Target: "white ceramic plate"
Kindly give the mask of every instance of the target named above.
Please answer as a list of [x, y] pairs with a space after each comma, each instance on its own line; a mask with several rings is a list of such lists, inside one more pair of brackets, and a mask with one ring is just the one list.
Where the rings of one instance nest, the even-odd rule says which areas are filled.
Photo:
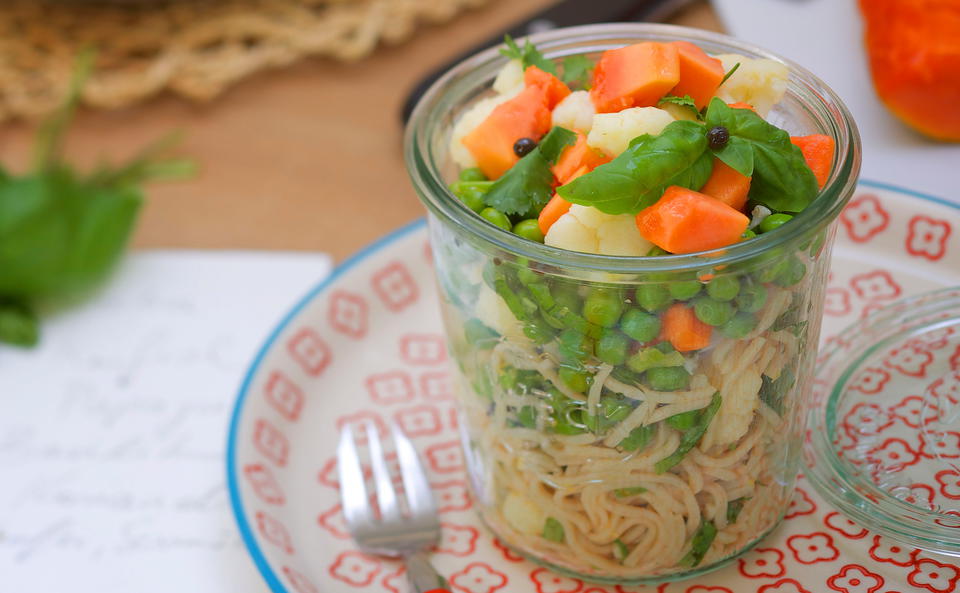
[[[827, 507], [802, 479], [784, 525], [751, 552], [724, 569], [695, 580], [645, 587], [602, 587], [555, 575], [509, 553], [477, 522], [467, 495], [452, 398], [445, 371], [446, 364], [425, 223], [419, 222], [391, 234], [350, 259], [298, 303], [277, 326], [254, 361], [240, 391], [230, 427], [227, 464], [229, 488], [238, 525], [251, 554], [269, 586], [276, 592], [317, 593], [356, 591], [404, 593], [406, 586], [397, 563], [359, 554], [348, 536], [339, 510], [334, 451], [340, 426], [369, 419], [379, 424], [394, 418], [413, 438], [428, 466], [441, 511], [443, 536], [433, 560], [457, 593], [823, 593], [903, 593], [914, 591], [949, 593], [960, 590], [960, 563], [912, 550], [872, 534]], [[864, 181], [842, 217], [827, 298], [823, 335], [828, 337], [865, 312], [897, 298], [960, 283], [960, 208], [946, 201]], [[960, 491], [960, 474], [917, 488], [917, 495], [956, 506]]]

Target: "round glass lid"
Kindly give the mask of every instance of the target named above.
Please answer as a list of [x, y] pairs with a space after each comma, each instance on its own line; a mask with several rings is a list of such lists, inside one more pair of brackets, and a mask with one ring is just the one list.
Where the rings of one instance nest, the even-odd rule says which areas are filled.
[[840, 511], [871, 530], [928, 551], [960, 556], [960, 286], [905, 299], [879, 310], [829, 340], [818, 361], [817, 378], [810, 407], [809, 432], [804, 448], [808, 477], [820, 494]]

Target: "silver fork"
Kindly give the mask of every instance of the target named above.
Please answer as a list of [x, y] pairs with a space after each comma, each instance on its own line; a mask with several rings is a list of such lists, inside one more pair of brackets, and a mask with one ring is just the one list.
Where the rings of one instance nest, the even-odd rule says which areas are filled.
[[411, 442], [394, 423], [389, 426], [395, 443], [407, 505], [407, 513], [403, 513], [400, 500], [390, 477], [378, 431], [371, 421], [364, 423], [380, 515], [378, 519], [371, 505], [352, 428], [348, 424], [342, 431], [337, 452], [341, 499], [344, 517], [351, 534], [363, 552], [384, 556], [401, 558], [405, 563], [408, 580], [415, 593], [449, 593], [446, 582], [431, 565], [423, 550], [437, 541], [440, 535], [440, 526], [434, 499], [421, 463]]

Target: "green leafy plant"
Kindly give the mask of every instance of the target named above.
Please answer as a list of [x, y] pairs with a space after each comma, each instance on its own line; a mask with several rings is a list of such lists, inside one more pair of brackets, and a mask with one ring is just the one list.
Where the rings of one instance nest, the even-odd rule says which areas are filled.
[[557, 75], [556, 63], [546, 58], [528, 39], [522, 49], [510, 35], [504, 35], [504, 42], [507, 47], [499, 49], [501, 54], [509, 59], [517, 59], [521, 61], [524, 70], [531, 65], [535, 66], [548, 73]]
[[141, 183], [151, 179], [182, 177], [194, 171], [190, 161], [159, 158], [177, 140], [171, 136], [148, 146], [127, 163], [117, 166], [102, 164], [89, 173], [78, 172], [64, 161], [61, 153], [63, 137], [75, 112], [81, 90], [92, 69], [94, 54], [88, 51], [80, 55], [65, 104], [41, 125], [37, 137], [32, 169], [23, 175], [11, 175], [0, 168], [0, 330], [0, 341], [27, 347], [36, 344], [39, 338], [38, 308], [69, 303], [88, 295], [108, 275], [123, 252], [143, 201]]

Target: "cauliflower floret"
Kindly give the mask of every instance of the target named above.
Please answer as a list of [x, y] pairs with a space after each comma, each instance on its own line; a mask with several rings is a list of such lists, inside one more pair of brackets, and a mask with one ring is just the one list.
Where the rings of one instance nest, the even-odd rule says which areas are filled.
[[604, 213], [592, 207], [577, 205], [573, 205], [568, 212], [559, 218], [550, 228], [545, 237], [545, 244], [569, 250], [596, 254], [630, 256], [644, 256], [651, 250], [652, 244], [641, 236], [635, 222], [635, 217], [628, 214], [612, 215]]
[[714, 56], [721, 60], [725, 71], [728, 71], [740, 62], [739, 68], [718, 88], [717, 96], [728, 103], [743, 102], [751, 104], [759, 115], [766, 116], [770, 109], [781, 100], [787, 88], [788, 76], [788, 68], [784, 64], [768, 59], [753, 59], [735, 54], [723, 54]]
[[452, 131], [449, 148], [451, 157], [456, 164], [463, 168], [475, 167], [477, 163], [475, 158], [462, 142], [463, 138], [472, 131], [489, 116], [496, 106], [516, 96], [524, 87], [522, 63], [518, 60], [511, 60], [499, 72], [494, 82], [493, 87], [499, 94], [480, 100], [475, 104], [460, 117], [454, 126]]
[[518, 532], [530, 535], [538, 535], [542, 532], [546, 518], [545, 511], [523, 495], [511, 490], [507, 494], [502, 504], [501, 510], [505, 521]]
[[615, 157], [625, 150], [633, 139], [644, 134], [658, 135], [674, 119], [670, 114], [662, 109], [651, 107], [625, 109], [616, 113], [609, 113], [597, 114], [593, 117], [592, 127], [587, 138], [587, 145], [599, 149], [611, 156]]
[[520, 60], [515, 59], [508, 62], [500, 71], [494, 81], [493, 88], [498, 94], [513, 96], [521, 91], [524, 86], [524, 69]]
[[485, 284], [481, 284], [476, 303], [476, 317], [486, 325], [506, 337], [518, 341], [524, 342], [528, 340], [524, 335], [522, 325], [513, 314], [503, 299]]
[[571, 93], [558, 104], [552, 112], [552, 125], [586, 133], [590, 132], [596, 111], [589, 92], [581, 90]]

